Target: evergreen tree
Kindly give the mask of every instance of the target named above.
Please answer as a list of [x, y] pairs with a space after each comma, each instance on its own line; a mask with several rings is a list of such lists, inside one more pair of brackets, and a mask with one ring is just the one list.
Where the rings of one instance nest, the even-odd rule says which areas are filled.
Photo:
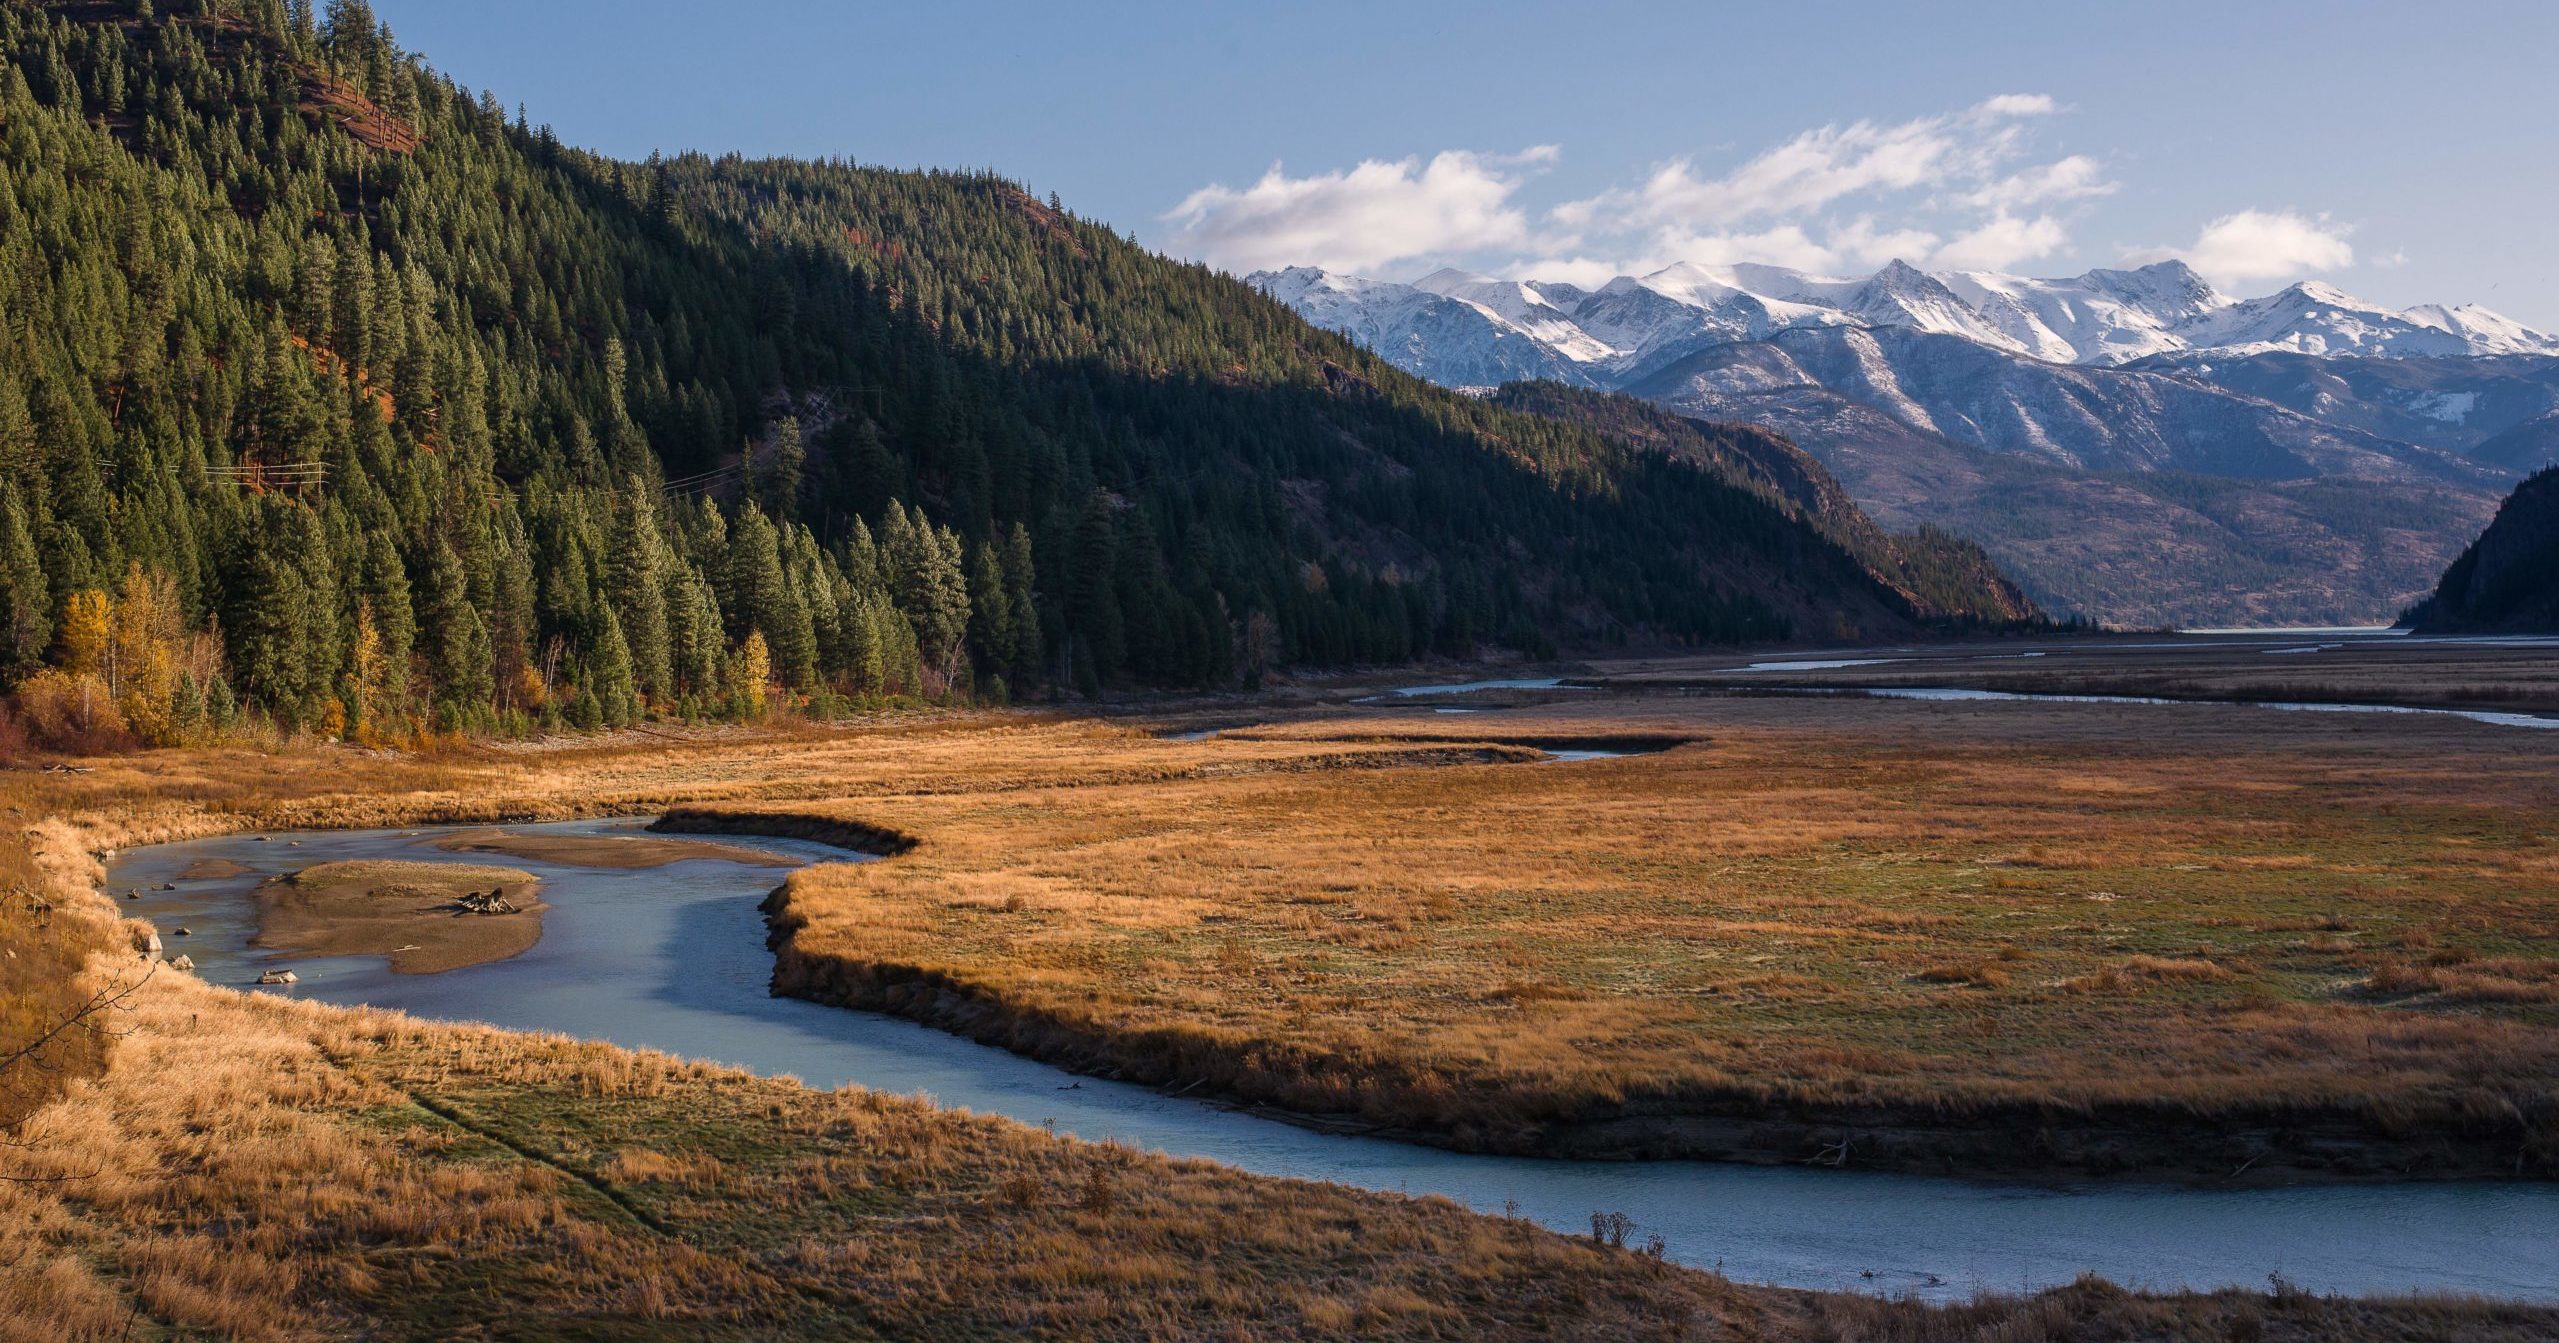
[[371, 698], [370, 709], [378, 715], [389, 716], [407, 712], [411, 664], [417, 636], [415, 610], [405, 565], [388, 532], [376, 531], [367, 540], [360, 600], [372, 629], [378, 668], [360, 678]]
[[970, 626], [970, 644], [975, 663], [984, 677], [1002, 677], [1017, 663], [1017, 637], [1010, 591], [1003, 570], [1003, 552], [992, 542], [971, 547], [967, 591]]
[[673, 697], [674, 665], [669, 638], [665, 548], [655, 520], [654, 493], [635, 478], [629, 478], [615, 500], [613, 535], [608, 547], [609, 608], [626, 640], [636, 688], [650, 701], [663, 701]]
[[1012, 685], [1020, 687], [1036, 684], [1042, 679], [1043, 656], [1041, 623], [1035, 600], [1034, 548], [1028, 529], [1017, 522], [1007, 534], [1002, 567], [1012, 640], [1012, 655], [1005, 672]]
[[625, 726], [638, 720], [641, 709], [633, 676], [632, 659], [618, 618], [609, 604], [599, 608], [599, 627], [593, 639], [583, 691], [596, 705], [604, 725]]
[[35, 545], [35, 538], [14, 477], [0, 477], [0, 688], [6, 688], [38, 664], [52, 641], [52, 592]]
[[240, 687], [289, 723], [313, 722], [321, 707], [316, 703], [336, 679], [336, 570], [323, 528], [312, 510], [298, 502], [269, 495], [255, 507], [244, 543], [245, 553], [235, 567], [241, 578], [224, 625], [230, 638], [233, 673]]
[[489, 627], [470, 598], [461, 558], [441, 535], [431, 542], [420, 602], [422, 652], [434, 690], [433, 701], [441, 721], [449, 727], [470, 727], [486, 720], [492, 693]]

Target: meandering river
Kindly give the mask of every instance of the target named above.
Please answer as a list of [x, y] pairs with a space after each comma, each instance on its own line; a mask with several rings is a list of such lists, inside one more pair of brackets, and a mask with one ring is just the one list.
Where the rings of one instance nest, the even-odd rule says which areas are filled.
[[[520, 957], [431, 976], [393, 976], [378, 958], [279, 960], [248, 944], [256, 928], [251, 888], [266, 876], [336, 859], [489, 860], [432, 847], [441, 830], [400, 830], [237, 836], [128, 851], [111, 862], [108, 881], [129, 913], [150, 918], [209, 981], [245, 986], [279, 963], [297, 971], [299, 996], [590, 1038], [724, 1062], [825, 1087], [853, 1083], [1174, 1154], [1212, 1158], [1258, 1173], [1449, 1197], [1488, 1213], [1511, 1207], [1559, 1230], [1585, 1231], [1593, 1211], [1623, 1211], [1681, 1260], [1754, 1282], [1946, 1297], [2059, 1284], [2086, 1270], [2138, 1287], [2265, 1285], [2269, 1274], [2328, 1292], [2452, 1291], [2559, 1301], [2559, 1184], [2497, 1183], [2210, 1190], [2134, 1185], [2036, 1187], [1881, 1174], [1675, 1162], [1585, 1163], [1462, 1154], [1380, 1140], [1325, 1135], [1136, 1086], [1085, 1078], [890, 1017], [771, 997], [760, 899], [780, 877], [772, 867], [701, 858], [653, 868], [609, 869], [510, 857], [503, 861], [541, 876], [549, 908], [540, 942]], [[625, 820], [514, 827], [521, 833], [635, 835], [641, 822]], [[808, 861], [846, 861], [845, 853], [805, 842], [722, 838]], [[187, 869], [211, 859], [229, 859], [246, 873], [187, 880]]]

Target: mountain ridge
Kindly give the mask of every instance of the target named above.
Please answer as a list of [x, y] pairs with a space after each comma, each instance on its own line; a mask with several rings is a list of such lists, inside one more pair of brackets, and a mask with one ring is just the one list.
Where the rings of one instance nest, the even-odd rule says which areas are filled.
[[[1439, 382], [1453, 381], [1441, 360], [1465, 358], [1465, 347], [1517, 336], [1544, 347], [1589, 385], [1619, 385], [1716, 338], [1762, 338], [1787, 327], [1850, 324], [1901, 326], [1961, 337], [2017, 355], [2058, 363], [2117, 364], [2164, 354], [2289, 352], [2405, 358], [2559, 353], [2559, 339], [2476, 305], [2425, 304], [2397, 311], [2366, 302], [2318, 281], [2303, 281], [2262, 297], [2243, 299], [2222, 294], [2180, 260], [2159, 261], [2130, 270], [2099, 268], [2072, 277], [2033, 278], [1986, 271], [1927, 272], [1897, 259], [1864, 277], [1827, 277], [1773, 265], [1676, 263], [1642, 275], [1620, 275], [1595, 288], [1526, 279], [1503, 280], [1445, 268], [1410, 284], [1344, 276], [1310, 267], [1254, 272], [1245, 281], [1281, 297], [1325, 285], [1355, 284], [1363, 297], [1354, 306], [1371, 309], [1421, 292], [1464, 302], [1480, 319], [1472, 328], [1449, 312], [1433, 343], [1406, 351], [1406, 368]], [[1668, 304], [1631, 323], [1626, 312], [1640, 293]], [[1483, 301], [1496, 288], [1523, 296], [1519, 305]], [[1364, 314], [1354, 319], [1377, 329], [1393, 327], [1387, 316]]]

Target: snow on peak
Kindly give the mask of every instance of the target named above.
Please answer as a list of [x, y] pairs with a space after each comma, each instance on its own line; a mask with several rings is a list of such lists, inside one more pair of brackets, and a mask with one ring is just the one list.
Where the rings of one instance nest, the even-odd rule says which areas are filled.
[[2032, 278], [1987, 271], [1930, 272], [1897, 258], [1865, 277], [1825, 277], [1774, 265], [1675, 263], [1641, 275], [1620, 275], [1594, 289], [1530, 279], [1501, 279], [1447, 267], [1404, 285], [1297, 267], [1247, 277], [1250, 282], [1314, 319], [1382, 348], [1412, 340], [1410, 327], [1429, 325], [1431, 358], [1474, 365], [1526, 342], [1544, 352], [1557, 375], [1600, 385], [1620, 385], [1695, 350], [1805, 326], [1903, 327], [1960, 337], [1990, 348], [2054, 363], [2113, 364], [2180, 351], [2405, 357], [2559, 353], [2559, 339], [2472, 304], [2388, 310], [2311, 279], [2262, 298], [2240, 300], [2221, 293], [2181, 260], [2165, 260], [2130, 269], [2095, 269], [2071, 278]]

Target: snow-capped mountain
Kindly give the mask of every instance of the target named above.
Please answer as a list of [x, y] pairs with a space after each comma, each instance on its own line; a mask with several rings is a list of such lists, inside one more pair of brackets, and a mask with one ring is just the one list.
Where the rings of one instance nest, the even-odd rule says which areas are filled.
[[2446, 480], [2487, 489], [2499, 474], [2450, 452], [2339, 425], [2198, 379], [2149, 370], [2067, 365], [2014, 357], [1981, 343], [1906, 326], [1789, 329], [1760, 342], [1732, 343], [1698, 351], [1623, 389], [1630, 394], [1701, 418], [1766, 423], [1796, 421], [1806, 398], [1852, 400], [1926, 435], [2081, 470], [2114, 473], [2168, 471], [2244, 480], [2353, 479], [2372, 481]]
[[1554, 344], [1477, 303], [1443, 296], [1414, 286], [1366, 280], [1303, 267], [1254, 275], [1255, 285], [1318, 325], [1339, 331], [1405, 370], [1448, 386], [1492, 385], [1524, 378], [1544, 378], [1580, 384], [1588, 382]]
[[[1446, 269], [1412, 284], [1355, 279], [1306, 268], [1257, 273], [1247, 279], [1321, 324], [1345, 331], [1416, 374], [1442, 382], [1483, 381], [1452, 372], [1532, 363], [1519, 352], [1484, 348], [1523, 338], [1555, 355], [1558, 380], [1599, 387], [1622, 386], [1712, 343], [1765, 338], [1775, 331], [1818, 326], [1897, 327], [1960, 337], [2003, 352], [2056, 363], [2111, 365], [2163, 354], [2206, 351], [2236, 356], [2268, 352], [2399, 357], [2559, 354], [2559, 339], [2475, 305], [2389, 310], [2313, 281], [2262, 298], [2236, 299], [2217, 291], [2181, 261], [2044, 280], [1989, 272], [1926, 273], [1898, 260], [1867, 277], [1833, 279], [1774, 266], [1677, 264], [1645, 275], [1617, 277], [1596, 289], [1532, 280], [1499, 280]], [[1467, 322], [1428, 299], [1464, 304], [1481, 319]]]
[[2559, 353], [2559, 341], [2474, 304], [2450, 309], [2432, 304], [2397, 312], [2380, 309], [2321, 282], [2302, 282], [2271, 296], [2233, 303], [2200, 316], [2179, 330], [2183, 349], [2243, 354], [2283, 351], [2322, 356], [2442, 357]]
[[1942, 277], [1946, 286], [1986, 321], [2034, 357], [2052, 362], [2110, 364], [2189, 347], [2178, 332], [2232, 303], [2184, 264], [2171, 261], [2131, 270], [2099, 269], [2068, 279], [2032, 279], [1991, 272], [1954, 272]]
[[2559, 339], [2475, 306], [2387, 309], [2313, 282], [2250, 300], [2223, 294], [2180, 262], [2057, 278], [1921, 270], [1898, 262], [1864, 277], [1823, 277], [1772, 266], [1682, 264], [1589, 286], [1441, 271], [1409, 285], [1356, 280], [1306, 268], [1248, 276], [1248, 281], [1423, 378], [1463, 386], [1529, 376], [1639, 397], [1691, 417], [1754, 422], [1786, 434], [1837, 473], [1861, 505], [1897, 527], [1932, 525], [1975, 538], [2050, 605], [2138, 623], [2319, 623], [2387, 619], [2420, 594], [2479, 525], [2514, 474], [2559, 457]]

